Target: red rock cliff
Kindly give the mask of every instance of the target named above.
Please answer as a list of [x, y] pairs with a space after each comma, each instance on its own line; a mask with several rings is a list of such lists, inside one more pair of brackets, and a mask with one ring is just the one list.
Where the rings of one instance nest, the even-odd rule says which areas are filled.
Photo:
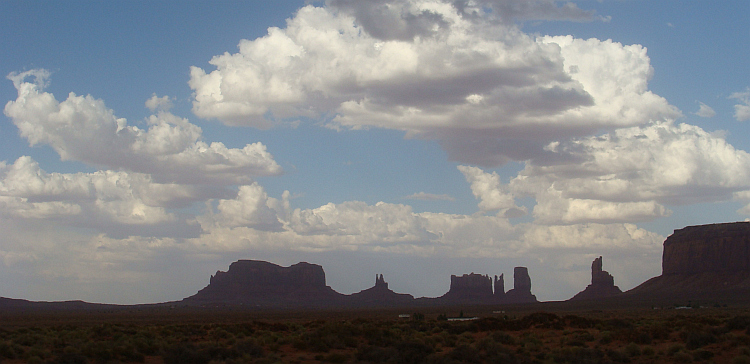
[[730, 299], [745, 297], [750, 293], [750, 222], [736, 222], [687, 227], [677, 230], [665, 240], [662, 258], [662, 275], [652, 278], [626, 293], [630, 296], [646, 298], [654, 297], [665, 298], [693, 298]]
[[692, 274], [710, 272], [741, 272], [750, 271], [750, 222], [740, 222], [697, 226], [691, 226], [676, 230], [664, 243], [662, 266], [664, 275], [681, 274]]

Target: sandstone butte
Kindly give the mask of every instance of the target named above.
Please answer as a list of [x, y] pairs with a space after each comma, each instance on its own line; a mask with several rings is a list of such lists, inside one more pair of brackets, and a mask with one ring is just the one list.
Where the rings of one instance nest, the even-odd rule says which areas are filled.
[[592, 274], [591, 284], [587, 286], [584, 290], [580, 292], [570, 299], [571, 301], [588, 300], [598, 299], [620, 295], [622, 292], [619, 287], [615, 286], [614, 281], [614, 277], [606, 271], [603, 270], [603, 259], [601, 256], [593, 260], [591, 276]]
[[746, 297], [750, 291], [750, 222], [736, 222], [684, 227], [676, 230], [665, 240], [662, 259], [662, 275], [652, 278], [625, 294], [629, 296], [643, 298], [737, 298]]

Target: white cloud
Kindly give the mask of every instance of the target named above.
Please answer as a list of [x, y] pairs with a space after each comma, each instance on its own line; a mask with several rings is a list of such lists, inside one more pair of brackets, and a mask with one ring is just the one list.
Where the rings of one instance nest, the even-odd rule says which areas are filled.
[[[325, 8], [309, 6], [300, 9], [284, 29], [271, 28], [266, 37], [240, 41], [238, 53], [215, 56], [210, 62], [216, 69], [209, 72], [192, 67], [190, 85], [195, 95], [193, 111], [200, 117], [217, 118], [230, 125], [245, 125], [266, 128], [281, 119], [305, 116], [326, 119], [331, 127], [353, 129], [375, 127], [403, 130], [410, 136], [441, 139], [453, 159], [474, 163], [497, 165], [509, 159], [525, 160], [541, 152], [542, 145], [556, 137], [583, 135], [598, 129], [638, 125], [652, 120], [677, 117], [680, 113], [662, 98], [648, 91], [647, 82], [652, 72], [645, 48], [592, 39], [582, 40], [569, 37], [543, 37], [536, 39], [519, 31], [514, 25], [492, 20], [506, 11], [514, 17], [544, 18], [536, 13], [552, 14], [551, 6], [561, 12], [581, 13], [579, 9], [567, 5], [559, 8], [551, 1], [500, 3], [488, 0], [483, 7], [473, 3], [432, 0], [363, 2], [333, 1]], [[529, 146], [519, 150], [505, 150], [505, 144], [518, 144], [523, 142]], [[374, 20], [384, 17], [397, 25], [383, 26]], [[493, 13], [488, 7], [503, 9]]]
[[432, 201], [440, 200], [447, 201], [455, 201], [455, 198], [449, 195], [445, 194], [436, 194], [421, 192], [420, 192], [404, 197], [407, 199], [417, 200]]
[[750, 120], [750, 88], [746, 92], [736, 92], [729, 96], [730, 99], [737, 99], [739, 103], [734, 106], [735, 110], [734, 118], [738, 121], [745, 121]]
[[426, 230], [424, 226], [425, 222], [423, 218], [413, 213], [410, 206], [380, 202], [374, 205], [368, 205], [363, 202], [355, 201], [348, 201], [340, 204], [330, 203], [315, 209], [296, 209], [292, 212], [289, 223], [289, 228], [301, 235], [328, 235], [349, 236], [363, 243], [389, 244], [404, 243], [425, 244], [436, 238], [433, 234]]
[[[228, 148], [221, 142], [206, 143], [200, 140], [202, 132], [200, 128], [186, 120], [163, 111], [148, 118], [149, 130], [142, 130], [135, 126], [128, 126], [125, 119], [115, 117], [113, 111], [106, 108], [103, 101], [89, 96], [77, 96], [71, 92], [66, 101], [58, 102], [51, 93], [42, 92], [37, 84], [23, 82], [23, 77], [38, 74], [29, 72], [19, 75], [13, 74], [9, 76], [18, 88], [18, 98], [6, 104], [4, 111], [19, 129], [21, 136], [27, 139], [31, 145], [48, 144], [60, 155], [62, 160], [77, 160], [87, 164], [150, 174], [159, 182], [230, 184], [252, 183], [252, 177], [280, 174], [282, 170], [262, 143], [247, 144], [243, 149]], [[45, 75], [44, 71], [36, 72]]]
[[465, 176], [466, 180], [470, 183], [472, 192], [476, 198], [480, 200], [478, 205], [481, 211], [486, 211], [499, 210], [500, 215], [508, 217], [516, 217], [525, 215], [527, 211], [525, 207], [518, 207], [515, 203], [513, 194], [509, 192], [507, 187], [501, 184], [499, 176], [494, 171], [492, 174], [486, 173], [479, 168], [468, 166], [458, 166], [459, 171]]
[[154, 93], [151, 98], [146, 101], [145, 106], [153, 112], [157, 110], [164, 111], [169, 111], [173, 106], [172, 100], [167, 96], [159, 97]]
[[533, 212], [539, 223], [626, 222], [650, 220], [671, 213], [663, 205], [676, 205], [710, 201], [723, 201], [731, 199], [734, 192], [750, 189], [750, 154], [734, 148], [718, 135], [711, 134], [696, 126], [663, 122], [640, 127], [618, 129], [608, 134], [572, 140], [568, 142], [550, 144], [547, 149], [553, 155], [546, 158], [558, 162], [547, 164], [532, 161], [509, 183], [510, 191], [518, 195], [522, 194], [534, 196], [538, 200]]
[[711, 118], [715, 116], [716, 114], [713, 108], [701, 102], [699, 102], [700, 107], [699, 108], [699, 109], [695, 114], [701, 117], [707, 118]]
[[[218, 197], [228, 195], [222, 189], [155, 183], [145, 174], [109, 171], [67, 174], [45, 172], [31, 157], [23, 156], [10, 165], [0, 162], [0, 214], [12, 218], [56, 220], [74, 226], [85, 226], [117, 235], [128, 234], [143, 235], [158, 234], [159, 230], [184, 229], [185, 234], [191, 235], [196, 233], [195, 228], [186, 228], [187, 221], [167, 211], [168, 207], [185, 206], [212, 196]], [[153, 229], [143, 229], [149, 225]]]
[[250, 227], [261, 230], [277, 230], [281, 229], [282, 225], [277, 216], [277, 212], [274, 208], [278, 209], [280, 206], [277, 200], [268, 197], [264, 189], [255, 182], [251, 185], [240, 186], [238, 196], [234, 199], [230, 199], [220, 200], [217, 208], [219, 213], [215, 216], [220, 220], [220, 225], [230, 227], [240, 227], [238, 226]]

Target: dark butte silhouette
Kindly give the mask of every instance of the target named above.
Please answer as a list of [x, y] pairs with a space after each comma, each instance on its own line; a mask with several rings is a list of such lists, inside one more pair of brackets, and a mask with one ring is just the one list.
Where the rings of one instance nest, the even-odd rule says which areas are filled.
[[614, 281], [614, 277], [610, 274], [602, 269], [603, 263], [603, 259], [601, 256], [592, 262], [592, 277], [591, 284], [586, 287], [584, 291], [580, 292], [570, 299], [571, 301], [580, 300], [598, 299], [623, 294], [619, 287], [615, 286]]
[[514, 267], [514, 288], [505, 293], [504, 301], [508, 303], [526, 303], [537, 302], [536, 297], [531, 292], [531, 280], [526, 267]]
[[651, 279], [625, 293], [630, 296], [642, 298], [661, 298], [665, 297], [680, 298], [740, 298], [750, 293], [750, 222], [737, 222], [695, 226], [690, 226], [677, 230], [665, 240], [662, 263], [662, 275]]
[[489, 276], [472, 273], [459, 276], [452, 275], [450, 289], [445, 295], [435, 298], [421, 298], [415, 299], [412, 295], [397, 293], [389, 289], [382, 274], [376, 275], [375, 286], [350, 295], [342, 295], [326, 285], [324, 272], [321, 266], [303, 262], [285, 268], [269, 262], [252, 260], [241, 260], [231, 264], [227, 272], [218, 271], [210, 280], [209, 285], [194, 295], [184, 299], [180, 302], [187, 305], [242, 305], [252, 307], [377, 307], [459, 304], [518, 303], [537, 302], [535, 297], [531, 293], [531, 282], [526, 267], [516, 267], [515, 272], [515, 289], [506, 294], [504, 290], [503, 276], [495, 276], [493, 293], [493, 281]]
[[240, 260], [231, 264], [227, 272], [218, 271], [215, 275], [211, 277], [210, 284], [191, 297], [185, 298], [182, 302], [190, 304], [222, 304], [262, 306], [330, 306], [341, 302], [344, 296], [326, 285], [325, 274], [321, 266], [304, 262], [298, 263], [289, 267], [283, 267], [269, 262], [253, 260]]

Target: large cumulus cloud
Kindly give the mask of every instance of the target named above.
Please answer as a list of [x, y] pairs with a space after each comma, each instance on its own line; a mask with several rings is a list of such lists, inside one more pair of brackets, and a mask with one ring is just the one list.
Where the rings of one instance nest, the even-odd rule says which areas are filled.
[[[217, 68], [209, 72], [197, 67], [192, 68], [190, 85], [195, 91], [194, 112], [201, 117], [217, 118], [228, 124], [266, 128], [286, 118], [310, 117], [323, 118], [331, 127], [352, 129], [376, 127], [404, 130], [408, 136], [439, 139], [454, 159], [475, 164], [498, 165], [510, 160], [524, 160], [543, 154], [543, 145], [554, 138], [585, 135], [599, 129], [628, 126], [679, 116], [679, 112], [660, 97], [647, 90], [647, 83], [652, 71], [645, 48], [637, 45], [627, 46], [612, 41], [584, 40], [567, 37], [533, 37], [523, 33], [511, 22], [495, 21], [497, 17], [541, 18], [530, 8], [548, 9], [537, 13], [553, 14], [551, 8], [584, 14], [573, 6], [559, 8], [552, 2], [531, 2], [532, 8], [491, 1], [480, 3], [431, 0], [359, 2], [341, 0], [329, 2], [327, 7], [308, 6], [299, 10], [284, 29], [271, 28], [266, 37], [240, 41], [239, 52], [215, 56], [210, 63]], [[380, 18], [390, 19], [394, 26], [376, 27]]]

